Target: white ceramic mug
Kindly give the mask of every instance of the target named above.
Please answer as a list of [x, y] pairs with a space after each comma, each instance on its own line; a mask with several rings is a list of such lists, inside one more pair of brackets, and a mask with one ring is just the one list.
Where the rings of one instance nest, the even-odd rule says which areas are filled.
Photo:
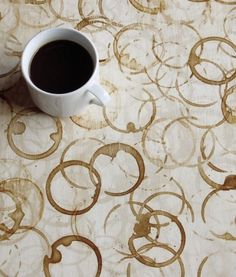
[[[66, 117], [79, 114], [86, 106], [93, 103], [102, 106], [106, 104], [109, 101], [110, 97], [107, 92], [103, 89], [99, 83], [99, 60], [97, 51], [93, 43], [82, 33], [72, 28], [52, 28], [41, 32], [32, 38], [26, 46], [23, 52], [21, 62], [21, 67], [23, 76], [25, 79], [32, 99], [38, 108], [44, 112], [53, 116], [62, 117]], [[45, 91], [37, 87], [32, 81], [30, 77], [30, 68], [32, 60], [37, 51], [43, 46], [48, 43], [57, 40], [67, 40], [75, 42], [79, 44], [87, 50], [93, 60], [94, 68], [93, 72], [88, 81], [84, 85], [73, 91], [68, 93], [56, 94]]]

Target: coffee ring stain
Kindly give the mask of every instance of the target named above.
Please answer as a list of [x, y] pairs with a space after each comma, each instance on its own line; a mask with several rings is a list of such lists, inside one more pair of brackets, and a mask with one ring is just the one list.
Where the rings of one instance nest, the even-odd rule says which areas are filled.
[[[119, 151], [123, 151], [131, 155], [135, 159], [138, 166], [139, 171], [139, 175], [138, 179], [134, 185], [132, 187], [125, 191], [119, 192], [113, 192], [105, 191], [106, 194], [112, 196], [122, 196], [130, 193], [137, 189], [142, 182], [144, 178], [145, 170], [145, 165], [142, 157], [136, 149], [131, 146], [127, 144], [119, 143], [114, 143], [106, 145], [105, 145], [99, 148], [93, 155], [90, 161], [90, 165], [92, 169], [96, 160], [98, 156], [103, 155], [111, 157], [112, 161], [114, 159]], [[94, 178], [90, 173], [90, 177], [92, 181]]]
[[[236, 69], [230, 71], [233, 71], [230, 76], [227, 76], [222, 67], [216, 63], [212, 61], [205, 59], [201, 59], [196, 53], [196, 51], [200, 46], [202, 50], [203, 48], [205, 43], [215, 41], [220, 43], [224, 43], [232, 48], [235, 52], [236, 54], [236, 45], [232, 42], [222, 37], [205, 37], [207, 38], [200, 39], [192, 48], [190, 52], [189, 57], [188, 64], [194, 76], [203, 82], [212, 85], [220, 85], [225, 84], [233, 80], [236, 76]], [[209, 79], [203, 76], [196, 70], [195, 66], [201, 63], [202, 62], [208, 62], [216, 66], [221, 72], [223, 74], [223, 78], [220, 80], [215, 80]]]
[[[153, 56], [153, 60], [147, 65], [141, 64], [134, 58], [131, 57], [131, 53], [124, 53], [124, 52], [129, 45], [133, 42], [138, 41], [134, 39], [124, 45], [119, 45], [121, 40], [122, 36], [126, 35], [126, 32], [135, 31], [142, 31], [147, 30], [150, 32], [152, 31], [155, 35], [157, 31], [151, 24], [139, 23], [135, 23], [125, 26], [115, 35], [113, 43], [113, 48], [115, 56], [119, 64], [119, 66], [122, 72], [122, 66], [123, 66], [131, 71], [130, 73], [133, 74], [145, 73], [145, 70], [152, 68], [160, 62]], [[143, 56], [146, 53], [142, 53]]]
[[81, 236], [75, 235], [70, 235], [62, 237], [53, 243], [51, 247], [52, 251], [51, 250], [51, 255], [50, 257], [46, 256], [44, 257], [43, 264], [44, 272], [46, 277], [51, 277], [51, 274], [49, 270], [49, 265], [52, 264], [56, 264], [61, 262], [62, 256], [61, 252], [57, 249], [58, 247], [63, 246], [67, 247], [71, 245], [73, 241], [74, 242], [81, 242], [85, 244], [90, 248], [91, 248], [96, 256], [98, 265], [97, 266], [96, 277], [99, 277], [101, 273], [102, 267], [102, 257], [98, 248], [93, 242], [86, 238]]
[[219, 0], [215, 0], [216, 2], [227, 5], [236, 5], [236, 1], [233, 1], [229, 0], [231, 1]]
[[[147, 14], [155, 15], [159, 13], [161, 13], [166, 9], [166, 5], [164, 0], [158, 0], [158, 4], [155, 5], [157, 6], [151, 7], [147, 5], [143, 5], [142, 2], [144, 1], [136, 0], [129, 0], [130, 3], [138, 10], [144, 13], [149, 13]], [[149, 2], [148, 0], [147, 2]]]
[[[9, 210], [16, 207], [15, 211], [8, 214], [8, 215], [15, 223], [13, 227], [7, 233], [11, 236], [19, 230], [28, 230], [34, 228], [39, 221], [42, 217], [43, 212], [44, 208], [44, 200], [43, 195], [41, 191], [37, 185], [30, 180], [25, 178], [9, 178], [11, 179], [6, 179], [0, 182], [0, 192], [7, 193], [11, 197], [14, 202], [15, 206], [11, 206], [6, 210]], [[16, 240], [14, 237], [14, 242], [23, 238], [20, 235]], [[24, 226], [20, 225], [24, 218]]]
[[33, 113], [37, 113], [39, 109], [33, 108], [29, 109], [30, 108], [24, 109], [18, 113], [13, 117], [12, 118], [8, 126], [7, 131], [7, 136], [8, 142], [11, 148], [17, 155], [26, 159], [33, 160], [37, 160], [45, 158], [49, 156], [56, 151], [59, 146], [60, 143], [62, 138], [62, 131], [63, 133], [61, 121], [57, 118], [53, 118], [54, 121], [57, 129], [54, 133], [50, 134], [50, 139], [54, 141], [53, 145], [47, 150], [45, 152], [37, 154], [32, 154], [23, 152], [22, 150], [18, 148], [13, 139], [14, 135], [20, 135], [24, 133], [26, 129], [26, 124], [19, 120], [19, 119], [24, 116], [29, 116]]
[[26, 125], [22, 122], [20, 121], [16, 121], [13, 127], [13, 134], [16, 135], [20, 135], [24, 133], [26, 129]]
[[228, 96], [234, 93], [236, 93], [236, 86], [234, 86], [225, 91], [224, 95], [222, 99], [221, 106], [222, 112], [225, 119], [228, 123], [232, 124], [236, 123], [236, 117], [233, 113], [232, 109], [227, 105], [227, 100]]
[[[165, 211], [159, 210], [155, 210], [144, 214], [137, 218], [138, 222], [134, 227], [134, 232], [129, 239], [128, 244], [130, 250], [134, 258], [135, 258], [140, 262], [145, 265], [158, 268], [167, 266], [179, 259], [184, 249], [185, 245], [186, 237], [185, 232], [183, 226], [177, 218], [177, 217]], [[150, 224], [150, 218], [153, 216], [163, 216], [168, 218], [171, 222], [176, 224], [180, 232], [181, 236], [180, 246], [177, 251], [173, 249], [166, 244], [160, 243], [157, 241], [152, 239], [148, 236], [152, 228], [154, 228], [154, 224]], [[139, 248], [138, 251], [134, 245], [134, 241], [140, 238], [145, 238], [149, 241], [151, 241], [151, 248], [155, 247], [164, 249], [172, 253], [174, 257], [172, 257], [167, 260], [163, 262], [156, 262], [156, 259], [152, 259], [144, 255], [138, 253]], [[157, 224], [155, 228], [159, 228]], [[147, 247], [148, 245], [142, 246]]]
[[4, 223], [0, 223], [0, 230], [4, 232], [0, 236], [0, 241], [9, 240], [9, 239], [18, 229], [25, 215], [22, 209], [20, 201], [17, 198], [14, 194], [14, 191], [9, 190], [4, 187], [5, 183], [5, 181], [1, 181], [3, 182], [0, 182], [0, 193], [4, 193], [6, 194], [14, 201], [16, 208], [14, 212], [8, 214], [8, 215], [14, 222], [13, 226], [9, 229]]
[[201, 210], [201, 215], [202, 219], [206, 224], [205, 212], [206, 206], [211, 197], [215, 195], [216, 194], [221, 191], [225, 191], [236, 190], [236, 175], [230, 175], [226, 176], [223, 184], [222, 185], [218, 184], [215, 184], [215, 186], [216, 188], [209, 193], [205, 198], [202, 203]]
[[[155, 100], [151, 94], [146, 90], [144, 89], [143, 91], [148, 95], [149, 99], [147, 100], [140, 100], [143, 102], [139, 110], [139, 116], [141, 111], [141, 110], [146, 103], [151, 103], [152, 107], [152, 113], [148, 121], [144, 126], [136, 127], [135, 123], [133, 122], [129, 122], [126, 124], [126, 128], [122, 129], [115, 126], [108, 117], [107, 114], [105, 107], [103, 110], [103, 114], [106, 124], [116, 131], [120, 132], [121, 133], [136, 133], [141, 132], [148, 128], [153, 122], [156, 116], [157, 112], [156, 104]], [[136, 98], [134, 99], [139, 100], [141, 99], [136, 99]]]
[[[93, 166], [82, 161], [76, 160], [71, 160], [63, 162], [62, 162], [51, 171], [46, 182], [46, 191], [47, 197], [51, 205], [58, 211], [64, 214], [71, 215], [80, 215], [85, 213], [89, 211], [96, 203], [98, 199], [100, 193], [101, 185], [101, 179], [99, 174]], [[53, 179], [55, 175], [63, 169], [64, 169], [71, 166], [81, 166], [86, 168], [89, 170], [90, 176], [94, 174], [97, 180], [96, 182], [94, 178], [90, 180], [93, 182], [93, 183], [95, 187], [95, 191], [93, 197], [91, 198], [92, 200], [91, 204], [89, 205], [85, 208], [78, 210], [79, 209], [74, 210], [70, 210], [63, 208], [58, 204], [56, 202], [53, 198], [51, 191], [51, 184]]]

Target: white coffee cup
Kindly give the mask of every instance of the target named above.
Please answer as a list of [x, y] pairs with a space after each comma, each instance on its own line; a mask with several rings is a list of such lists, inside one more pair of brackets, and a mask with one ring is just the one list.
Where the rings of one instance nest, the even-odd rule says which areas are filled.
[[[103, 89], [99, 83], [99, 60], [97, 51], [93, 43], [83, 33], [71, 28], [52, 28], [41, 32], [32, 38], [26, 46], [23, 52], [21, 62], [21, 67], [23, 76], [26, 81], [32, 99], [38, 108], [47, 114], [58, 117], [66, 117], [79, 114], [84, 108], [90, 104], [95, 104], [103, 106], [110, 100], [109, 94]], [[94, 70], [88, 81], [82, 86], [75, 90], [67, 93], [57, 94], [45, 91], [36, 86], [32, 81], [30, 77], [30, 69], [32, 60], [37, 51], [43, 46], [48, 43], [57, 40], [69, 40], [77, 43], [87, 50], [91, 57], [94, 65]]]

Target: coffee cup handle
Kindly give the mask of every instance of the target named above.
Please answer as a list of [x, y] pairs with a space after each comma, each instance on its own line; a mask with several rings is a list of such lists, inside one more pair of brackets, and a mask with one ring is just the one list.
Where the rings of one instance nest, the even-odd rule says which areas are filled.
[[92, 94], [92, 99], [90, 100], [90, 104], [95, 104], [100, 106], [104, 106], [110, 101], [110, 97], [107, 91], [103, 89], [103, 87], [101, 85], [97, 84], [93, 84], [88, 90], [89, 93]]

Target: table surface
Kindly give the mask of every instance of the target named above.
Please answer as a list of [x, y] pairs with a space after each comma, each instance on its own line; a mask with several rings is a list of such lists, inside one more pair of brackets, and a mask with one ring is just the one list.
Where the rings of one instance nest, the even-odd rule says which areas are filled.
[[[120, 1], [104, 0], [89, 1], [81, 0], [5, 0], [0, 3], [0, 222], [0, 276], [149, 276], [235, 276], [236, 266], [236, 124], [236, 1], [230, 0], [124, 0]], [[36, 109], [30, 98], [20, 72], [20, 61], [22, 50], [31, 37], [43, 30], [54, 26], [70, 26], [83, 32], [96, 44], [99, 53], [101, 83], [111, 96], [111, 100], [105, 108], [91, 105], [79, 115], [63, 119], [50, 117]]]

